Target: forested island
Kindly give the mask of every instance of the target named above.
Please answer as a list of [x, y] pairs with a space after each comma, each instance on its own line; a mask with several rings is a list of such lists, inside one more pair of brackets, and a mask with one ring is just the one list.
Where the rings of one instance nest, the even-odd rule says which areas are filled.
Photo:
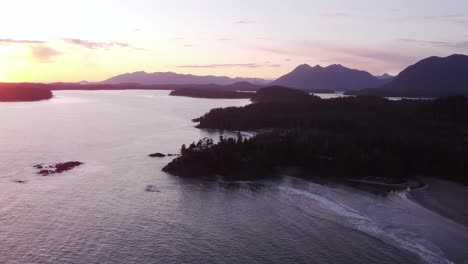
[[53, 96], [52, 92], [44, 85], [20, 84], [12, 84], [0, 83], [0, 102], [10, 102], [33, 101], [37, 101], [51, 99]]
[[[205, 139], [187, 146], [182, 146], [181, 155], [166, 166], [164, 171], [181, 176], [191, 177], [220, 175], [230, 179], [255, 179], [272, 176], [278, 169], [292, 167], [301, 169], [306, 176], [369, 178], [383, 177], [388, 181], [401, 181], [409, 177], [420, 176], [429, 176], [445, 178], [468, 184], [467, 170], [468, 158], [468, 99], [463, 96], [455, 96], [431, 100], [409, 100], [391, 101], [383, 98], [363, 96], [331, 99], [324, 99], [284, 88], [265, 88], [257, 93], [264, 98], [244, 107], [231, 107], [213, 110], [194, 121], [199, 123], [197, 127], [226, 130], [259, 130], [264, 131], [251, 138], [222, 138], [216, 143], [211, 140]], [[293, 101], [284, 96], [285, 92], [295, 96]]]
[[235, 90], [225, 90], [213, 89], [191, 88], [182, 88], [171, 91], [170, 96], [182, 96], [198, 98], [222, 99], [251, 99], [254, 93], [234, 91]]

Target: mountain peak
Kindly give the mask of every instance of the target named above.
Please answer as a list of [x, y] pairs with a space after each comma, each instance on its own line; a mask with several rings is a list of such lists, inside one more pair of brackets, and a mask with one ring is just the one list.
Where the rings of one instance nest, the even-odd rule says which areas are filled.
[[381, 80], [390, 79], [396, 77], [386, 73], [383, 74], [379, 76], [374, 76], [377, 78]]
[[[468, 56], [457, 54], [446, 57], [429, 57], [418, 62], [406, 68], [390, 83], [380, 88], [370, 91], [370, 93], [385, 96], [410, 97], [437, 97], [455, 95], [459, 94], [468, 95], [468, 77], [466, 74], [468, 71]], [[368, 93], [366, 90], [364, 94]]]
[[458, 54], [453, 54], [451, 55], [446, 57], [446, 59], [453, 58], [466, 58], [467, 56], [468, 55]]
[[379, 86], [383, 82], [367, 72], [348, 68], [347, 68], [340, 64], [333, 64], [326, 67], [322, 67], [319, 65], [312, 67], [306, 64], [302, 64], [297, 67], [291, 72], [283, 76], [270, 84], [305, 90], [326, 89], [337, 91], [352, 90]]
[[325, 68], [332, 69], [343, 69], [345, 68], [348, 69], [340, 64], [333, 64], [328, 66]]
[[295, 71], [299, 71], [310, 70], [312, 67], [310, 65], [306, 64], [302, 64], [298, 66], [293, 70]]

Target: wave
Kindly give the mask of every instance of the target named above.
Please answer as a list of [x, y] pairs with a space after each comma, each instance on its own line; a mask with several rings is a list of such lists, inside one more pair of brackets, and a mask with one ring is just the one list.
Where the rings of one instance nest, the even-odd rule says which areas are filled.
[[[318, 203], [318, 205], [333, 212], [337, 215], [344, 218], [345, 222], [352, 228], [359, 231], [376, 238], [388, 244], [410, 252], [418, 256], [427, 263], [436, 264], [454, 264], [445, 258], [443, 253], [436, 245], [424, 238], [416, 234], [398, 227], [374, 220], [362, 213], [321, 194], [310, 191], [297, 189], [287, 186], [280, 186], [280, 190], [296, 195], [300, 195], [308, 198]], [[323, 188], [328, 188], [323, 186]]]

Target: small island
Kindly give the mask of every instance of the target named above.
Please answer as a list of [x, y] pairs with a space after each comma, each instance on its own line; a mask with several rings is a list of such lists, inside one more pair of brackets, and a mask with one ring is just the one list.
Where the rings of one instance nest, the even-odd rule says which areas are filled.
[[[166, 166], [163, 170], [172, 174], [187, 177], [212, 176], [221, 175], [228, 179], [240, 179], [247, 180], [270, 177], [279, 169], [290, 168], [299, 168], [305, 177], [313, 176], [328, 177], [342, 177], [371, 180], [381, 176], [387, 182], [400, 182], [415, 176], [426, 176], [441, 177], [467, 184], [466, 167], [468, 160], [468, 98], [461, 96], [442, 98], [433, 101], [423, 100], [411, 100], [391, 101], [383, 98], [363, 96], [331, 99], [322, 99], [308, 95], [301, 95], [296, 91], [285, 88], [272, 87], [259, 91], [263, 99], [244, 107], [233, 107], [214, 109], [194, 121], [199, 122], [198, 128], [233, 130], [251, 130], [264, 131], [251, 138], [221, 138], [217, 143], [207, 139], [200, 140], [197, 144], [181, 147], [181, 155]], [[284, 93], [294, 94], [299, 100], [284, 100]]]
[[209, 89], [201, 88], [183, 88], [172, 91], [170, 94], [172, 96], [182, 96], [198, 98], [219, 99], [249, 99], [256, 93], [243, 92], [228, 90]]
[[160, 153], [152, 153], [154, 154], [150, 154], [147, 156], [154, 158], [162, 158], [167, 156], [166, 154]]
[[16, 84], [0, 83], [0, 102], [23, 102], [21, 101], [27, 102], [45, 100], [51, 99], [53, 96], [52, 92], [45, 85], [41, 84]]

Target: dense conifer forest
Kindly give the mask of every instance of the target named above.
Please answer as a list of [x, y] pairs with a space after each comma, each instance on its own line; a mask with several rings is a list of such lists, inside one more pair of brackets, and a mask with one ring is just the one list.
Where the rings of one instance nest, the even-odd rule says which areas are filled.
[[248, 130], [263, 130], [254, 138], [221, 138], [217, 144], [207, 138], [187, 147], [183, 146], [181, 156], [166, 166], [165, 171], [182, 176], [219, 175], [235, 179], [246, 179], [270, 177], [277, 168], [298, 167], [307, 171], [306, 175], [342, 177], [382, 177], [398, 181], [408, 177], [423, 176], [441, 177], [467, 183], [468, 145], [468, 98], [461, 96], [448, 97], [435, 100], [407, 100], [393, 101], [376, 97], [354, 97], [331, 99], [321, 99], [310, 95], [307, 100], [289, 101], [279, 101], [275, 100], [251, 104], [244, 107], [232, 107], [212, 110], [194, 121], [199, 122], [198, 127], [235, 131]]

